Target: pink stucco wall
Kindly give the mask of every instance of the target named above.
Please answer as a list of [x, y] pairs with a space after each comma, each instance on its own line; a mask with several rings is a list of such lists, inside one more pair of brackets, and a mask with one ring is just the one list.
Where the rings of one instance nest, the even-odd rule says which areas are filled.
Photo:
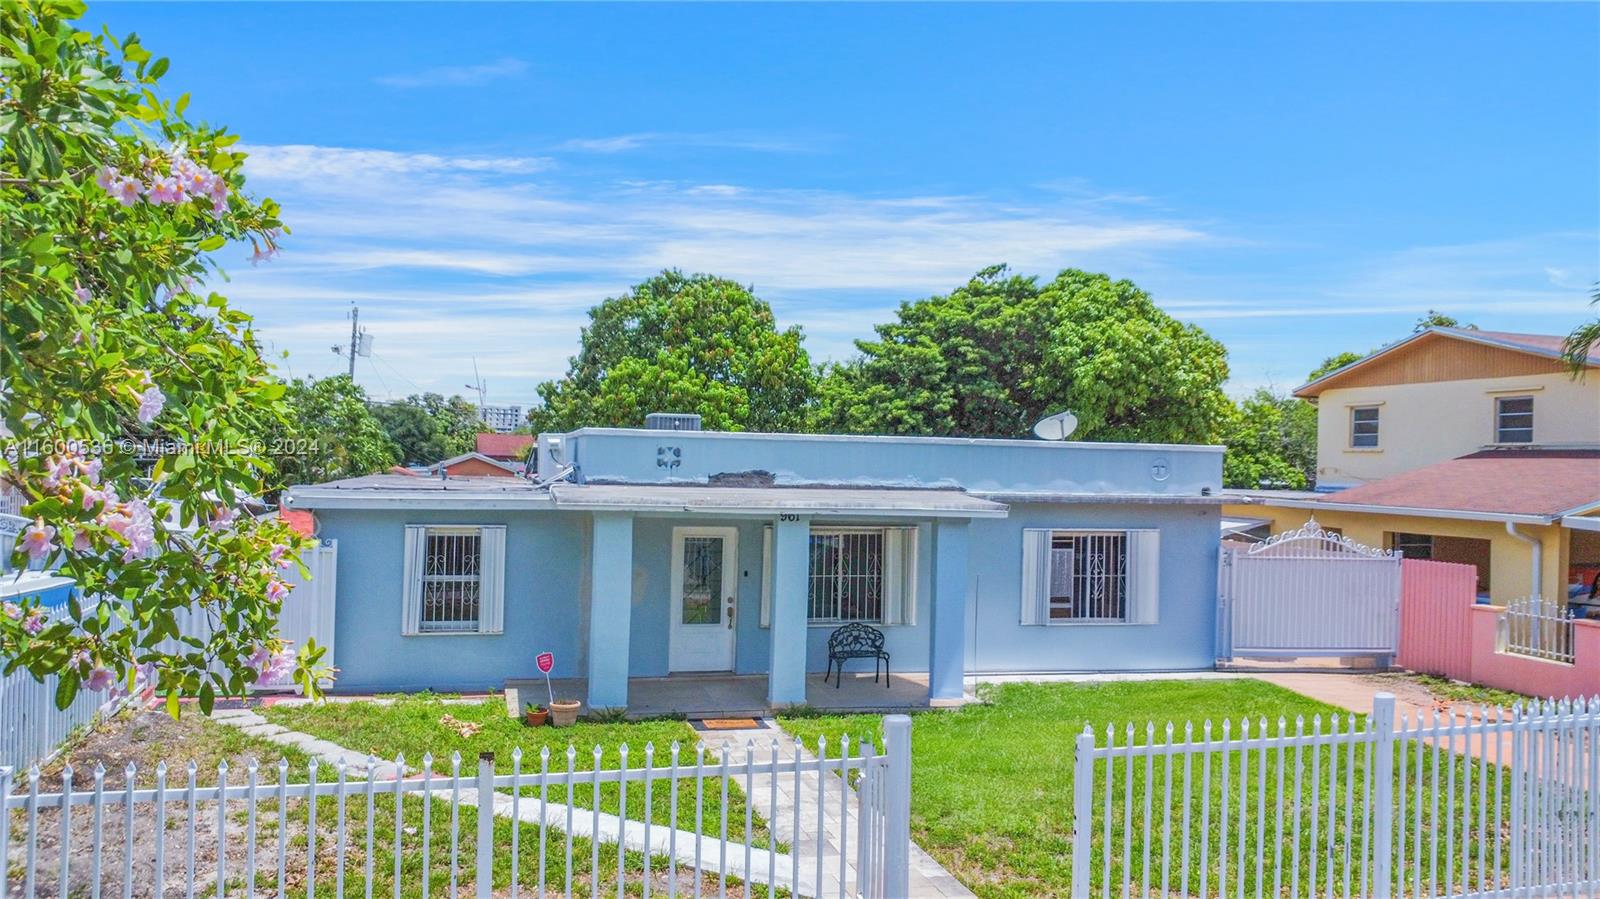
[[1479, 605], [1470, 608], [1471, 642], [1470, 673], [1463, 680], [1540, 697], [1572, 697], [1600, 695], [1600, 621], [1580, 621], [1575, 623], [1574, 663], [1569, 665], [1498, 651], [1498, 618], [1505, 608], [1497, 606]]
[[1427, 560], [1403, 559], [1402, 566], [1401, 633], [1398, 660], [1400, 665], [1411, 670], [1461, 680], [1471, 680], [1472, 658], [1471, 620], [1468, 613], [1476, 600], [1477, 569], [1472, 565]]

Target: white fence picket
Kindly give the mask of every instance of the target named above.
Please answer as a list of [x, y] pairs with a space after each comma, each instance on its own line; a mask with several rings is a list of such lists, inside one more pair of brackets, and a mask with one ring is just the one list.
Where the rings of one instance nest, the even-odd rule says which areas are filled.
[[[550, 879], [563, 879], [567, 896], [650, 895], [665, 882], [667, 896], [728, 893], [876, 898], [907, 896], [909, 857], [910, 720], [892, 715], [885, 722], [885, 750], [841, 740], [837, 755], [806, 756], [798, 744], [790, 758], [749, 744], [741, 757], [724, 748], [712, 764], [696, 749], [693, 768], [681, 764], [679, 744], [671, 746], [670, 764], [657, 766], [654, 745], [645, 745], [642, 763], [602, 769], [602, 748], [593, 749], [594, 768], [575, 771], [576, 749], [569, 747], [566, 771], [552, 778], [548, 749], [541, 752], [537, 781], [522, 769], [520, 753], [514, 753], [509, 773], [497, 773], [492, 753], [482, 754], [475, 769], [463, 772], [459, 754], [452, 754], [449, 773], [435, 772], [431, 755], [422, 760], [420, 775], [409, 773], [402, 755], [390, 767], [371, 758], [354, 778], [342, 762], [330, 776], [312, 759], [302, 780], [291, 779], [288, 762], [279, 762], [276, 782], [261, 783], [254, 761], [240, 778], [219, 762], [214, 781], [202, 786], [193, 762], [183, 789], [167, 790], [164, 762], [144, 784], [131, 763], [111, 788], [97, 765], [91, 788], [65, 768], [60, 789], [45, 793], [37, 765], [27, 772], [27, 789], [17, 794], [13, 768], [0, 768], [0, 857], [26, 897], [195, 895], [374, 895], [377, 876], [388, 875], [395, 896], [437, 893], [495, 895], [495, 862], [510, 856], [512, 896], [530, 887], [543, 897]], [[777, 811], [780, 776], [795, 789], [789, 851], [779, 852], [775, 813], [759, 848], [757, 780], [769, 777], [766, 810]], [[839, 819], [836, 846], [821, 837], [805, 841], [798, 829], [801, 805], [825, 808]], [[679, 791], [694, 790], [694, 846], [679, 841]], [[393, 872], [374, 871], [378, 828], [391, 825]], [[743, 791], [742, 834], [730, 833], [730, 789]], [[566, 869], [560, 876], [549, 870], [551, 838], [563, 839]], [[552, 808], [551, 787], [564, 787], [564, 809]], [[615, 864], [602, 864], [601, 843], [616, 847]], [[522, 841], [537, 836], [537, 859], [527, 858]], [[575, 841], [590, 843], [574, 870]], [[803, 852], [815, 854], [815, 877], [801, 859]], [[509, 830], [495, 827], [497, 815], [517, 822]], [[654, 820], [665, 802], [670, 818], [665, 825]], [[715, 819], [707, 812], [711, 798], [721, 800]], [[573, 797], [590, 805], [574, 816]], [[616, 799], [616, 818], [600, 806]], [[589, 880], [573, 892], [575, 873]], [[360, 864], [346, 864], [351, 851], [361, 855]]]
[[[1209, 721], [1199, 742], [1187, 731], [1181, 743], [1148, 727], [1137, 743], [1135, 729], [1108, 730], [1102, 743], [1088, 729], [1076, 741], [1072, 896], [1186, 896], [1397, 897], [1600, 896], [1600, 699], [1535, 703], [1512, 709], [1394, 717], [1393, 697], [1380, 694], [1367, 720], [1334, 718], [1326, 731], [1321, 718], [1272, 729], [1264, 719], [1243, 722], [1236, 736], [1226, 720], [1216, 741]], [[1164, 858], [1175, 838], [1183, 869], [1171, 894], [1166, 877], [1153, 884], [1146, 860], [1158, 842]], [[1198, 857], [1198, 893], [1189, 892], [1189, 859]], [[1212, 765], [1219, 767], [1218, 808], [1213, 827]], [[1175, 781], [1166, 761], [1181, 754], [1181, 779]], [[1189, 772], [1196, 760], [1202, 772], [1197, 796]]]

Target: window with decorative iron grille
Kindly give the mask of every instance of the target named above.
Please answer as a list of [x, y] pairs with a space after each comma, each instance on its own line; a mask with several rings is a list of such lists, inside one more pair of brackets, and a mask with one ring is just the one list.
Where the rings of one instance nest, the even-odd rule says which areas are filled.
[[1049, 621], [1124, 621], [1127, 617], [1127, 534], [1123, 532], [1056, 532], [1051, 533], [1048, 614]]
[[481, 532], [471, 528], [429, 528], [426, 533], [426, 544], [421, 594], [420, 631], [427, 632], [477, 631], [479, 627], [481, 576]]
[[810, 538], [810, 568], [808, 605], [809, 619], [814, 622], [855, 621], [882, 622], [884, 610], [884, 535], [883, 529], [813, 529]]

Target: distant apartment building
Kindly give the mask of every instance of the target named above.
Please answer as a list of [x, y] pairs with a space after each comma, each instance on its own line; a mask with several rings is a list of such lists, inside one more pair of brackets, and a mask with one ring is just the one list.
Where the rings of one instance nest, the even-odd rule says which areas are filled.
[[509, 433], [528, 424], [523, 409], [520, 405], [497, 405], [485, 404], [478, 407], [480, 420], [497, 433]]

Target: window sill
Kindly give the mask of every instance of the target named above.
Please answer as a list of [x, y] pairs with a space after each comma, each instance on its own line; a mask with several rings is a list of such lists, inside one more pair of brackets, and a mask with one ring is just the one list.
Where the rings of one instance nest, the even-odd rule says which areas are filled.
[[1351, 453], [1372, 454], [1384, 452], [1382, 447], [1345, 447], [1344, 452]]
[[402, 632], [402, 637], [477, 637], [500, 636], [503, 632], [462, 631], [422, 631], [411, 633]]
[[1099, 627], [1144, 626], [1151, 626], [1120, 620], [1082, 620], [1080, 621], [1058, 621], [1046, 622], [1041, 626], [1056, 628]]

